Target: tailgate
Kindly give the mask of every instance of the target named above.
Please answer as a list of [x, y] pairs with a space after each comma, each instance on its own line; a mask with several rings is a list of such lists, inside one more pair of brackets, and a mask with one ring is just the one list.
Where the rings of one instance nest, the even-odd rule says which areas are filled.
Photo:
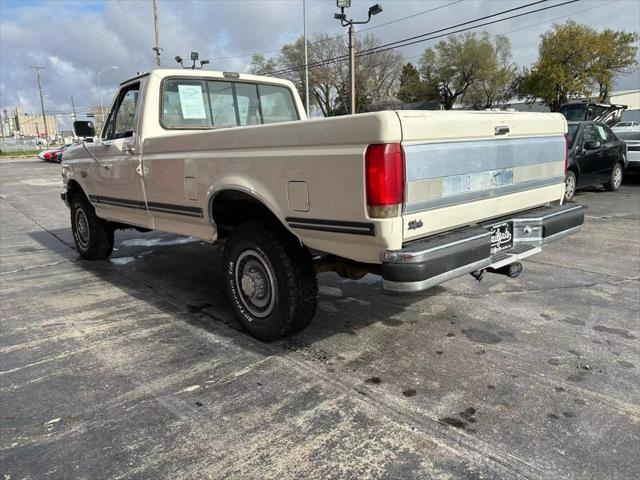
[[405, 154], [405, 202], [403, 208], [403, 240], [410, 240], [453, 228], [469, 225], [560, 200], [563, 193], [566, 146], [565, 140], [566, 122], [560, 114], [540, 114], [501, 112], [398, 112], [403, 127], [403, 146]]

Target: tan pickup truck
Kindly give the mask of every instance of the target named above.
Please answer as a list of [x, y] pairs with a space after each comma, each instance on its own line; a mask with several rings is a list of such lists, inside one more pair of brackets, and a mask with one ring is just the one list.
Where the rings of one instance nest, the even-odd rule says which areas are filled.
[[382, 275], [384, 289], [400, 292], [420, 291], [469, 272], [478, 278], [486, 271], [516, 276], [522, 268], [520, 260], [539, 252], [544, 245], [578, 231], [584, 218], [580, 205], [562, 205], [567, 152], [565, 119], [561, 114], [452, 111], [390, 111], [308, 120], [294, 86], [289, 81], [234, 73], [162, 69], [122, 82], [102, 131], [96, 133], [91, 122], [74, 122], [81, 144], [65, 152], [62, 168], [64, 187], [62, 197], [71, 210], [71, 223], [77, 249], [85, 259], [105, 259], [111, 254], [116, 228], [155, 229], [200, 238], [208, 242], [225, 241], [225, 271], [230, 299], [238, 319], [251, 334], [266, 341], [290, 335], [306, 327], [317, 309], [317, 271], [333, 271], [353, 279], [370, 272]]

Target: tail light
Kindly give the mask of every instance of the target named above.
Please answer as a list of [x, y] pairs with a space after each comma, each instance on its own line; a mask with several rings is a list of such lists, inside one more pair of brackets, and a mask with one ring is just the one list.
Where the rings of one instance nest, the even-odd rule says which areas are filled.
[[393, 217], [399, 214], [404, 195], [404, 157], [402, 147], [398, 142], [389, 144], [373, 144], [368, 146], [365, 155], [365, 173], [367, 204], [369, 216], [373, 218], [386, 218]]
[[565, 139], [565, 160], [564, 167], [565, 175], [566, 173], [568, 168], [569, 148], [569, 138], [568, 134], [566, 134], [564, 135]]

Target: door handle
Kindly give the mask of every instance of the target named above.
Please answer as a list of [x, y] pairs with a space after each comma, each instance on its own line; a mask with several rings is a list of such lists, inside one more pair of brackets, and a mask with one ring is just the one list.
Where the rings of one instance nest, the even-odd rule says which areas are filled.
[[132, 145], [128, 144], [124, 144], [123, 147], [123, 152], [126, 153], [132, 154], [135, 152], [135, 148]]

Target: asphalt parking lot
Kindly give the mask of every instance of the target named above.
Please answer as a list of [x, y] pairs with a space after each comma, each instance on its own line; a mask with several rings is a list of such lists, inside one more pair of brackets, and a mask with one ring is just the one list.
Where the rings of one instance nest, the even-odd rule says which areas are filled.
[[29, 159], [0, 162], [1, 337], [0, 342], [0, 470], [2, 480], [57, 478], [285, 479], [368, 478], [403, 479], [448, 478], [631, 479], [640, 478], [640, 182], [631, 182], [612, 194], [594, 188], [575, 197], [587, 210], [584, 230], [524, 263], [523, 276], [514, 280], [488, 274], [480, 284], [470, 277], [458, 278], [419, 296], [383, 293], [378, 278], [370, 275], [359, 281], [344, 280], [331, 273], [320, 275], [320, 308], [309, 329], [287, 341], [264, 345], [239, 331], [223, 292], [219, 249], [193, 239], [160, 233], [118, 232], [113, 258], [108, 262], [86, 262], [74, 251], [66, 206], [60, 200], [60, 166]]

